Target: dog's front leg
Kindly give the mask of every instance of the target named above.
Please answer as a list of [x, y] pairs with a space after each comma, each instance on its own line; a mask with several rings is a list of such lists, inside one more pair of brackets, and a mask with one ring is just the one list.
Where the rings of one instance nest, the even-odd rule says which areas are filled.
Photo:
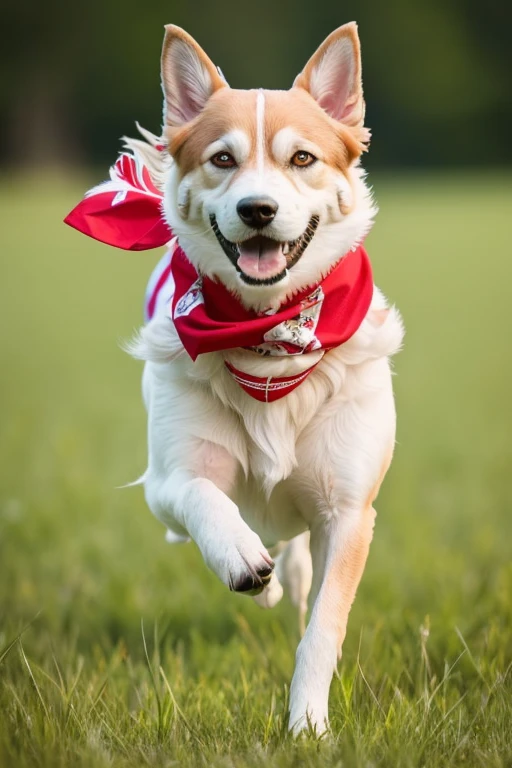
[[172, 529], [184, 531], [196, 542], [207, 565], [231, 590], [248, 594], [258, 594], [270, 582], [274, 564], [258, 535], [244, 522], [235, 503], [228, 497], [227, 492], [236, 473], [236, 463], [224, 448], [209, 441], [198, 441], [193, 450], [194, 460], [189, 463], [195, 468], [176, 467], [163, 482], [150, 473], [145, 482], [148, 505], [154, 514]]
[[313, 561], [314, 580], [312, 595], [315, 599], [310, 620], [304, 636], [297, 649], [296, 664], [290, 692], [290, 727], [295, 734], [311, 726], [320, 734], [328, 728], [328, 700], [330, 686], [345, 636], [349, 612], [364, 569], [373, 533], [375, 512], [371, 505], [359, 512], [339, 510], [328, 519], [320, 519], [311, 531], [311, 550]]

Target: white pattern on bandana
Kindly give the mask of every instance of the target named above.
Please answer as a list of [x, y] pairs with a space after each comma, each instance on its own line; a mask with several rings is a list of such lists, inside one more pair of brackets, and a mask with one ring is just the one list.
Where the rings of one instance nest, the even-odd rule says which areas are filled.
[[319, 319], [324, 297], [323, 288], [319, 286], [304, 302], [304, 309], [296, 316], [277, 325], [265, 334], [263, 343], [250, 349], [264, 356], [281, 356], [293, 354], [301, 354], [321, 348], [321, 343], [315, 334]]
[[194, 284], [189, 289], [181, 298], [176, 305], [174, 312], [174, 319], [189, 315], [192, 310], [199, 305], [204, 303], [204, 300], [202, 292], [202, 278], [198, 277]]

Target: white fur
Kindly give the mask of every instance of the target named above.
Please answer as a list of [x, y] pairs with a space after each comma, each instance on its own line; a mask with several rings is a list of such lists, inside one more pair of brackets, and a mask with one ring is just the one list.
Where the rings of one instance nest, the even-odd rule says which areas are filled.
[[303, 150], [309, 152], [321, 160], [324, 160], [324, 151], [321, 146], [309, 140], [305, 139], [295, 130], [289, 127], [286, 127], [277, 132], [274, 136], [272, 142], [272, 151], [275, 158], [281, 165], [285, 165], [288, 159], [294, 155], [296, 151]]
[[[137, 351], [148, 360], [144, 374], [144, 394], [149, 416], [149, 462], [145, 480], [146, 497], [151, 510], [176, 536], [192, 536], [208, 565], [227, 586], [241, 579], [248, 569], [259, 569], [266, 561], [266, 548], [291, 540], [303, 531], [323, 529], [329, 546], [343, 548], [344, 531], [350, 529], [378, 478], [387, 454], [393, 449], [395, 417], [388, 357], [400, 347], [403, 329], [397, 312], [391, 309], [382, 325], [375, 324], [370, 313], [349, 344], [329, 352], [303, 384], [286, 397], [268, 405], [248, 397], [227, 374], [223, 359], [245, 360], [244, 368], [260, 375], [276, 362], [282, 371], [283, 359], [259, 359], [247, 352], [201, 355], [195, 364], [181, 350], [173, 326], [165, 315], [154, 318], [142, 331]], [[298, 731], [309, 721], [321, 731], [326, 727], [328, 691], [338, 652], [336, 639], [325, 634], [312, 618], [301, 644], [292, 689], [290, 723]], [[310, 577], [302, 572], [299, 558], [295, 599], [303, 616]], [[275, 576], [258, 601], [271, 607], [283, 592]], [[378, 310], [383, 307], [382, 295], [377, 291], [372, 305]], [[321, 574], [325, 555], [317, 555], [316, 567]], [[292, 371], [296, 358], [286, 359]], [[167, 348], [167, 361], [161, 352]]]
[[[252, 375], [291, 375], [310, 364], [313, 357], [262, 358], [241, 350], [201, 355], [194, 364], [184, 351], [169, 317], [159, 314], [142, 330], [136, 351], [147, 362], [144, 377], [144, 395], [149, 417], [149, 462], [144, 484], [149, 508], [177, 536], [194, 538], [207, 564], [228, 587], [264, 564], [268, 556], [266, 549], [321, 525], [326, 540], [343, 548], [344, 530], [349, 529], [380, 474], [394, 443], [395, 417], [388, 357], [399, 349], [404, 332], [398, 312], [392, 307], [381, 323], [381, 313], [387, 306], [382, 294], [376, 288], [370, 312], [355, 335], [346, 344], [326, 354], [312, 374], [290, 395], [269, 405], [248, 397], [226, 371], [224, 359]], [[337, 658], [337, 644], [312, 619], [300, 645], [291, 698], [290, 722], [296, 731], [311, 723], [321, 731], [326, 727], [328, 689]], [[357, 202], [352, 213], [337, 224], [335, 234], [319, 231], [315, 252], [320, 267], [308, 262], [289, 281], [295, 287], [312, 281], [330, 262], [324, 251], [334, 253], [360, 241], [369, 226], [373, 210], [359, 171], [353, 179]], [[218, 245], [205, 234], [199, 239], [181, 237], [187, 252], [205, 271], [224, 270], [226, 257], [218, 253]], [[283, 592], [276, 575], [257, 601], [266, 606], [273, 605]], [[310, 583], [299, 567], [299, 596], [295, 598], [304, 616], [304, 591]], [[180, 227], [169, 191], [174, 189], [170, 180], [165, 207], [173, 212], [173, 228]], [[320, 554], [316, 566], [321, 572], [324, 555]], [[229, 272], [226, 283], [235, 285]]]
[[[209, 158], [216, 154], [225, 150], [233, 155], [238, 165], [242, 165], [246, 160], [250, 152], [250, 142], [246, 134], [240, 130], [233, 130], [208, 146], [201, 160], [203, 164], [206, 164]], [[217, 178], [223, 173], [212, 165], [208, 165], [207, 168], [213, 179]]]
[[[191, 538], [197, 543], [208, 567], [230, 588], [268, 567], [270, 547], [281, 551], [275, 572], [257, 601], [268, 608], [280, 599], [284, 585], [300, 609], [302, 637], [290, 695], [290, 727], [297, 732], [311, 724], [320, 732], [327, 728], [329, 687], [343, 640], [348, 612], [360, 577], [373, 526], [372, 501], [391, 458], [395, 436], [395, 415], [389, 359], [400, 347], [404, 330], [399, 315], [375, 288], [372, 305], [360, 328], [348, 342], [328, 353], [264, 358], [242, 349], [200, 355], [195, 364], [184, 351], [170, 317], [162, 310], [143, 328], [130, 350], [145, 361], [143, 392], [149, 420], [149, 460], [144, 482], [148, 506], [166, 526], [173, 540]], [[256, 166], [245, 166], [251, 139], [238, 128], [209, 147], [196, 169], [182, 179], [175, 165], [166, 172], [164, 214], [191, 262], [204, 274], [220, 279], [246, 306], [260, 309], [281, 304], [295, 292], [320, 280], [339, 258], [362, 241], [371, 227], [375, 209], [361, 169], [352, 165], [346, 176], [325, 164], [321, 147], [307, 143], [296, 130], [284, 129], [272, 141], [273, 162], [265, 163], [263, 141], [265, 98], [259, 91], [256, 100]], [[300, 237], [313, 214], [320, 217], [320, 226], [297, 265], [273, 286], [246, 286], [221, 249], [211, 229], [209, 218], [213, 212], [225, 237], [236, 242], [252, 235], [236, 213], [236, 202], [249, 195], [269, 195], [278, 202], [278, 213], [264, 234], [282, 242]], [[319, 361], [315, 369], [297, 389], [276, 402], [263, 403], [249, 397], [227, 372], [225, 360], [244, 372], [260, 376], [290, 376]], [[323, 61], [317, 75], [320, 100], [335, 77], [341, 57], [348, 80], [347, 41], [341, 41]], [[197, 85], [190, 84], [194, 63], [188, 52], [182, 63], [173, 58], [173, 78], [181, 71], [189, 92], [207, 93], [202, 73], [196, 71]], [[319, 163], [298, 171], [282, 165], [298, 148], [313, 152]], [[238, 162], [237, 177], [209, 162], [210, 155], [227, 148]], [[313, 606], [310, 621], [304, 633], [306, 599], [311, 583]], [[315, 183], [321, 170], [328, 172], [324, 186]], [[186, 189], [187, 211], [179, 210]], [[343, 587], [344, 562], [350, 578]], [[351, 194], [351, 207], [339, 204]]]
[[256, 140], [257, 166], [258, 176], [263, 177], [265, 154], [265, 97], [263, 91], [259, 90], [257, 95], [256, 106], [256, 128], [257, 136]]

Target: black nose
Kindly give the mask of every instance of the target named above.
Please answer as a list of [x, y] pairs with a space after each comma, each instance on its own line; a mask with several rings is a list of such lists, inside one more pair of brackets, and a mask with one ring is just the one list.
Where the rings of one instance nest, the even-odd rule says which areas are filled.
[[237, 212], [242, 221], [247, 225], [254, 228], [263, 228], [272, 222], [278, 210], [278, 205], [276, 201], [269, 197], [247, 197], [240, 200], [237, 205]]

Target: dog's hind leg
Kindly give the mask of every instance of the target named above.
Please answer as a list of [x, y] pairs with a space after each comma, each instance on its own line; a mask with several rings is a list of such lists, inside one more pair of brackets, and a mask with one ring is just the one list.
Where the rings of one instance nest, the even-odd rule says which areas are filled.
[[345, 636], [349, 612], [364, 569], [373, 533], [375, 514], [374, 508], [370, 505], [360, 513], [335, 514], [329, 520], [321, 519], [311, 532], [311, 547], [314, 574], [313, 593], [315, 599], [309, 623], [296, 655], [296, 665], [290, 691], [290, 727], [296, 734], [309, 726], [313, 727], [319, 736], [328, 726], [328, 699], [330, 686]]
[[260, 594], [255, 595], [253, 599], [261, 608], [272, 608], [280, 601], [283, 595], [283, 588], [274, 570], [269, 582]]
[[275, 571], [270, 582], [261, 594], [254, 597], [255, 602], [262, 607], [270, 608], [277, 604], [283, 595], [283, 588], [287, 592], [293, 605], [298, 608], [298, 625], [301, 638], [305, 633], [308, 598], [312, 580], [312, 564], [309, 546], [310, 533], [306, 531], [286, 543], [282, 542], [278, 546], [278, 554], [271, 550], [275, 558]]
[[312, 578], [312, 563], [309, 545], [310, 539], [309, 530], [292, 539], [276, 559], [276, 573], [281, 583], [288, 594], [293, 604], [297, 607], [299, 615], [298, 619], [300, 635], [304, 635], [306, 627], [306, 618], [308, 603], [308, 596], [311, 588]]
[[309, 547], [310, 535], [308, 530], [285, 543], [283, 542], [278, 545], [278, 554], [271, 550], [275, 558], [275, 571], [269, 584], [262, 593], [254, 597], [255, 602], [262, 607], [271, 609], [281, 598], [285, 589], [292, 603], [298, 610], [298, 624], [300, 636], [304, 636], [306, 625], [306, 617], [308, 605], [308, 596], [311, 588], [312, 578], [312, 561]]

